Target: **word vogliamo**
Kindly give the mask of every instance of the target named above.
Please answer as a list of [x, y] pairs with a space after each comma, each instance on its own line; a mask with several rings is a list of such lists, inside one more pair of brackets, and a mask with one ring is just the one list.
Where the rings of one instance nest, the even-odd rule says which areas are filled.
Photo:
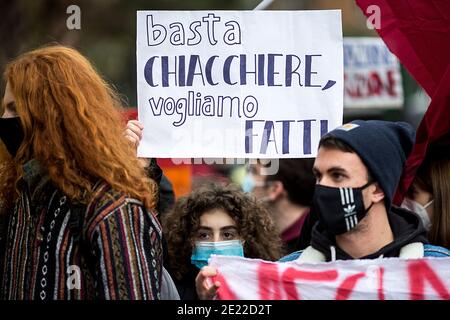
[[215, 117], [237, 117], [252, 118], [258, 113], [258, 102], [254, 96], [249, 95], [243, 99], [235, 96], [221, 96], [215, 97], [208, 95], [202, 96], [200, 92], [189, 91], [186, 97], [182, 97], [178, 99], [171, 97], [164, 98], [160, 97], [156, 99], [153, 97], [149, 99], [149, 103], [153, 116], [159, 116], [163, 115], [176, 117], [172, 124], [176, 127], [182, 126], [186, 121], [188, 117], [198, 117], [202, 116]]

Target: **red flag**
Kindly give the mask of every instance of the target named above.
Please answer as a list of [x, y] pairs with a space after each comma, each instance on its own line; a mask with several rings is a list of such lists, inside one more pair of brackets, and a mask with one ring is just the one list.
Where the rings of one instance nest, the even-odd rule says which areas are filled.
[[432, 98], [450, 61], [450, 1], [446, 0], [355, 0], [363, 12], [368, 18], [373, 16], [373, 4], [379, 8], [381, 27], [377, 31], [390, 50], [396, 55], [404, 66]]
[[416, 134], [416, 144], [408, 160], [394, 200], [394, 204], [400, 204], [407, 190], [414, 179], [417, 169], [422, 162], [430, 145], [438, 143], [450, 143], [450, 0], [356, 0], [356, 2], [368, 18], [374, 14], [373, 5], [377, 6], [381, 15], [381, 27], [377, 31], [390, 50], [396, 55], [404, 66], [425, 90], [432, 99], [431, 103], [420, 124]]
[[416, 137], [416, 142], [413, 151], [407, 160], [405, 168], [394, 198], [394, 204], [400, 204], [409, 187], [413, 181], [417, 170], [424, 158], [428, 150], [431, 145], [445, 144], [450, 145], [450, 65], [449, 65], [436, 91], [431, 103], [420, 124], [417, 130]]

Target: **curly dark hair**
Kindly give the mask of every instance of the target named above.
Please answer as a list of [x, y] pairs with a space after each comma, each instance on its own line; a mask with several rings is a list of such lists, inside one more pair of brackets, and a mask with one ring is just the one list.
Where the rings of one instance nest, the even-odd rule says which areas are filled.
[[275, 261], [281, 256], [281, 242], [278, 231], [267, 210], [252, 197], [244, 193], [234, 186], [224, 186], [212, 185], [208, 187], [203, 187], [178, 200], [171, 212], [163, 217], [163, 231], [167, 240], [168, 248], [169, 265], [174, 277], [180, 281], [188, 272], [191, 264], [190, 259], [195, 243], [195, 234], [199, 227], [200, 218], [205, 212], [216, 209], [221, 209], [228, 213], [236, 223], [239, 235], [244, 241], [244, 257]]

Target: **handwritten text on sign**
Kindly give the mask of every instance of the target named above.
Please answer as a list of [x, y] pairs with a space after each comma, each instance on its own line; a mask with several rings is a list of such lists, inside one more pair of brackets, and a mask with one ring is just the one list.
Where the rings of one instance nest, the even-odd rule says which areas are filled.
[[218, 293], [219, 299], [251, 299], [260, 300], [301, 299], [336, 300], [357, 299], [377, 300], [398, 299], [450, 299], [450, 258], [401, 259], [395, 258], [368, 260], [337, 261], [328, 263], [308, 264], [300, 264], [295, 262], [275, 263], [258, 260], [214, 255], [210, 260], [210, 264], [218, 269], [219, 275], [214, 279], [222, 283]]
[[381, 38], [359, 37], [361, 38], [349, 37], [344, 39], [344, 84], [345, 88], [344, 99], [344, 104], [346, 108], [362, 107], [379, 108], [388, 108], [401, 107], [403, 104], [403, 93], [402, 80], [399, 61], [389, 50]]
[[193, 11], [189, 12], [169, 11], [137, 11], [137, 63], [139, 120], [143, 122], [146, 129], [138, 152], [140, 156], [173, 157], [257, 157], [261, 158], [310, 157], [315, 155], [319, 138], [325, 133], [341, 124], [343, 101], [343, 65], [342, 34], [340, 11], [270, 11], [265, 12], [255, 11]]

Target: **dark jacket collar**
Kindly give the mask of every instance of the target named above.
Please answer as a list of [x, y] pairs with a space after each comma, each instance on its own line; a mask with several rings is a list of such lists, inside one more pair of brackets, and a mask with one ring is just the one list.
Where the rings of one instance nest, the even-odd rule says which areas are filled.
[[[373, 259], [381, 257], [398, 257], [401, 248], [410, 243], [418, 242], [427, 243], [426, 231], [417, 215], [405, 209], [393, 206], [392, 205], [388, 218], [394, 237], [394, 241], [373, 253], [361, 258], [362, 259]], [[312, 233], [312, 238], [311, 243], [312, 247], [320, 251], [326, 256], [327, 261], [331, 261], [331, 247], [335, 247], [337, 260], [348, 260], [353, 259], [352, 257], [336, 245], [335, 237], [328, 233], [318, 221], [314, 227]]]
[[26, 184], [31, 192], [35, 192], [33, 191], [41, 184], [43, 180], [48, 180], [48, 175], [41, 165], [40, 164], [37, 159], [31, 159], [22, 166], [24, 174], [23, 179]]

